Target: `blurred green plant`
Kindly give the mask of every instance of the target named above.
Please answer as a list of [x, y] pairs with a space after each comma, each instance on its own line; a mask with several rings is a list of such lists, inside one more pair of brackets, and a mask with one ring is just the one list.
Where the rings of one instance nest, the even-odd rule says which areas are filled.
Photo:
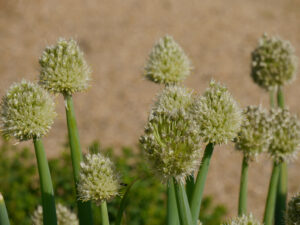
[[[109, 157], [115, 162], [117, 170], [121, 172], [122, 185], [126, 186], [136, 181], [129, 194], [129, 203], [126, 209], [122, 224], [139, 225], [164, 225], [166, 213], [165, 206], [166, 202], [165, 187], [161, 182], [154, 177], [140, 152], [137, 153], [130, 148], [125, 147], [117, 154], [110, 148], [101, 148], [99, 142], [95, 141], [89, 146], [89, 151], [95, 153], [100, 152]], [[2, 192], [5, 198], [8, 211], [11, 221], [11, 225], [31, 225], [31, 215], [39, 204], [41, 204], [40, 199], [39, 182], [33, 152], [29, 149], [25, 147], [22, 148], [3, 140], [0, 146], [0, 192]], [[55, 191], [56, 201], [61, 203], [75, 210], [76, 206], [74, 183], [72, 172], [72, 167], [71, 160], [68, 150], [68, 144], [64, 144], [62, 153], [58, 157], [50, 159], [49, 163]], [[201, 210], [200, 219], [204, 225], [219, 225], [222, 221], [227, 211], [223, 205], [214, 205], [212, 197], [205, 197], [203, 201]], [[117, 198], [108, 203], [110, 222], [114, 225], [117, 215], [118, 209], [120, 202], [120, 198]], [[93, 205], [95, 225], [101, 225], [100, 209]]]

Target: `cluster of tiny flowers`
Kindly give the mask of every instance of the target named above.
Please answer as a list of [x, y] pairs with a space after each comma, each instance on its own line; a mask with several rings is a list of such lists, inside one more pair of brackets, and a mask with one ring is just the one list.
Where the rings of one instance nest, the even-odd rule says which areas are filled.
[[88, 87], [88, 82], [90, 79], [90, 75], [91, 71], [84, 58], [83, 54], [79, 48], [78, 44], [72, 39], [68, 41], [60, 38], [55, 46], [47, 47], [44, 51], [39, 61], [41, 66], [40, 77], [40, 84], [44, 86], [48, 90], [54, 93], [70, 94], [70, 95], [76, 92], [85, 91]]
[[145, 67], [145, 74], [146, 78], [156, 83], [170, 84], [174, 84], [183, 81], [190, 73], [191, 67], [190, 62], [188, 58], [185, 54], [181, 47], [177, 44], [171, 36], [165, 36], [158, 41], [153, 48], [149, 56], [147, 63]]
[[79, 196], [80, 200], [85, 201], [93, 200], [97, 205], [101, 204], [101, 202], [110, 200], [119, 194], [120, 186], [120, 180], [118, 174], [116, 173], [114, 165], [109, 158], [105, 157], [99, 153], [97, 154], [87, 154], [84, 161], [80, 164], [81, 166], [81, 171], [79, 176], [78, 191]]
[[252, 214], [246, 215], [245, 214], [240, 217], [237, 217], [228, 222], [227, 222], [221, 225], [261, 225], [261, 224], [258, 220], [254, 218]]
[[297, 63], [296, 58], [294, 54], [294, 50], [290, 43], [287, 41], [282, 40], [278, 37], [269, 37], [268, 35], [264, 34], [262, 38], [259, 40], [259, 44], [257, 48], [252, 52], [252, 68], [251, 75], [253, 79], [258, 85], [267, 90], [272, 88], [278, 85], [284, 85], [290, 82], [295, 78], [296, 72]]
[[300, 193], [299, 193], [295, 195], [291, 198], [291, 199], [288, 204], [286, 218], [286, 224], [289, 225], [300, 225]]
[[241, 125], [242, 119], [242, 110], [238, 106], [236, 102], [228, 91], [227, 88], [211, 80], [210, 86], [206, 91], [203, 96], [197, 97], [193, 105], [192, 113], [194, 114], [194, 118], [197, 123], [200, 134], [204, 142], [209, 143], [219, 144], [226, 143], [230, 140], [232, 140], [236, 137]]
[[[201, 141], [196, 128], [196, 124], [188, 112], [190, 109], [192, 101], [192, 96], [190, 92], [184, 88], [176, 87], [167, 87], [162, 93], [152, 111], [145, 129], [145, 134], [140, 138], [140, 142], [148, 158], [152, 165], [153, 169], [162, 180], [164, 182], [168, 179], [173, 177], [179, 182], [184, 182], [186, 176], [192, 174], [199, 165]], [[173, 93], [177, 90], [177, 94]], [[183, 98], [189, 98], [184, 100]], [[173, 99], [168, 99], [173, 97]]]
[[3, 97], [1, 105], [1, 129], [3, 134], [5, 138], [14, 137], [20, 141], [23, 141], [35, 138], [40, 138], [48, 132], [51, 126], [56, 115], [55, 110], [55, 105], [53, 100], [46, 90], [37, 84], [22, 80], [22, 82], [14, 84], [10, 87], [5, 96]]
[[[57, 220], [58, 225], [79, 225], [79, 222], [75, 213], [71, 212], [68, 208], [60, 204], [57, 204], [56, 208]], [[35, 211], [32, 216], [32, 221], [33, 225], [43, 225], [43, 210], [41, 206], [38, 206], [38, 207]]]
[[245, 157], [249, 160], [255, 159], [258, 154], [267, 151], [272, 137], [272, 133], [270, 127], [270, 120], [267, 112], [260, 107], [254, 106], [248, 106], [244, 111], [244, 119], [237, 137], [235, 139], [235, 145], [237, 150], [243, 151]]
[[291, 114], [287, 109], [283, 109], [277, 108], [279, 109], [271, 109], [270, 113], [271, 121], [272, 119], [271, 128], [273, 133], [271, 142], [269, 146], [269, 152], [275, 161], [289, 161], [295, 158], [297, 153], [299, 149], [300, 141], [300, 124], [296, 116]]

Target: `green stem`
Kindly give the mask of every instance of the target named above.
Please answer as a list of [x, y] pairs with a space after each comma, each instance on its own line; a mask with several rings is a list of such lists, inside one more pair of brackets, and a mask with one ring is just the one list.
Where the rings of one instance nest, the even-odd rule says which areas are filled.
[[0, 194], [0, 225], [10, 225], [10, 224], [7, 211], [4, 199], [1, 193]]
[[274, 213], [275, 209], [276, 197], [277, 188], [279, 173], [279, 164], [275, 162], [274, 163], [272, 173], [270, 181], [268, 194], [265, 208], [264, 219], [264, 225], [272, 225], [273, 223]]
[[276, 88], [272, 88], [269, 92], [270, 96], [270, 105], [273, 109], [275, 106], [275, 96]]
[[189, 202], [191, 202], [193, 192], [195, 183], [194, 175], [189, 175], [186, 179], [186, 191]]
[[199, 216], [202, 198], [203, 193], [207, 175], [210, 162], [213, 153], [214, 145], [215, 144], [209, 143], [206, 147], [198, 173], [192, 197], [192, 200], [190, 205], [191, 207], [191, 211], [194, 223], [195, 224], [196, 224]]
[[[287, 196], [287, 191], [288, 175], [288, 171], [286, 162], [281, 162], [280, 165], [280, 169], [278, 182], [277, 191], [276, 203], [275, 212], [275, 225], [284, 225], [286, 208]], [[284, 95], [282, 87], [278, 87], [277, 95], [277, 99], [278, 107], [283, 108], [284, 108], [285, 103], [284, 102]]]
[[178, 183], [174, 178], [174, 184], [176, 196], [176, 199], [178, 208], [178, 212], [180, 221], [180, 225], [194, 225], [190, 209], [189, 205], [188, 200], [185, 189], [183, 185], [184, 184]]
[[[68, 95], [65, 95], [64, 98], [65, 98], [66, 106], [66, 114], [68, 130], [69, 139], [71, 154], [73, 168], [73, 172], [76, 189], [76, 193], [77, 191], [77, 185], [79, 180], [80, 166], [80, 162], [81, 162], [83, 158], [81, 149], [80, 144], [78, 130], [75, 115], [73, 103], [72, 96]], [[78, 197], [78, 192], [77, 195], [78, 216], [80, 224], [81, 225], [93, 225], [92, 210], [90, 201], [86, 202], [82, 202]]]
[[168, 197], [167, 204], [167, 225], [179, 225], [179, 221], [177, 205], [175, 192], [174, 183], [172, 179], [170, 179], [168, 183], [167, 192]]
[[109, 225], [109, 218], [107, 209], [107, 205], [106, 201], [103, 201], [101, 204], [101, 213], [102, 225]]
[[43, 144], [41, 139], [33, 139], [38, 167], [42, 199], [43, 217], [43, 221], [44, 225], [57, 225], [56, 209], [55, 204], [54, 194], [52, 182], [49, 168]]
[[244, 214], [247, 214], [247, 194], [248, 176], [248, 161], [247, 157], [244, 156], [242, 166], [241, 176], [240, 183], [239, 203], [238, 211], [238, 215], [241, 216]]

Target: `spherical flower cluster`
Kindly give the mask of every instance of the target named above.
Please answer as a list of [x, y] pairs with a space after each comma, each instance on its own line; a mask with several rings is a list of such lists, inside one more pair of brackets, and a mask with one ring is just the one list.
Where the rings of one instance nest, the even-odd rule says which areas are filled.
[[176, 43], [172, 37], [167, 35], [159, 40], [155, 45], [149, 55], [147, 63], [145, 67], [145, 76], [150, 80], [156, 83], [170, 84], [174, 84], [183, 81], [190, 73], [191, 67], [190, 62], [188, 58], [185, 54], [181, 47]]
[[[61, 204], [57, 204], [56, 207], [57, 221], [58, 225], [79, 225], [79, 222], [77, 218], [76, 214], [71, 211], [66, 207]], [[33, 225], [43, 225], [43, 210], [41, 206], [38, 206], [38, 207], [35, 211], [32, 216], [32, 221]]]
[[269, 148], [269, 152], [275, 161], [289, 161], [295, 158], [297, 153], [299, 149], [300, 141], [300, 124], [296, 116], [291, 114], [287, 109], [272, 109], [270, 112], [270, 116], [272, 120], [271, 126], [272, 132], [272, 139]]
[[278, 37], [269, 37], [268, 35], [264, 34], [262, 38], [259, 40], [259, 44], [257, 48], [252, 52], [252, 58], [251, 75], [253, 79], [258, 85], [267, 90], [279, 85], [284, 85], [292, 81], [295, 77], [296, 73], [297, 63], [296, 58], [294, 54], [294, 50], [290, 43], [290, 42], [282, 40]]
[[198, 129], [202, 138], [204, 142], [208, 143], [219, 144], [226, 143], [230, 140], [232, 140], [236, 137], [241, 125], [242, 119], [242, 111], [237, 104], [231, 95], [228, 91], [227, 88], [211, 80], [210, 86], [206, 91], [203, 96], [199, 96], [194, 102], [192, 111], [194, 118], [198, 125]]
[[[147, 157], [151, 163], [153, 169], [163, 182], [173, 177], [179, 182], [184, 182], [186, 176], [192, 174], [198, 166], [200, 162], [200, 138], [196, 128], [196, 124], [188, 112], [192, 102], [192, 97], [190, 92], [184, 88], [174, 87], [167, 87], [162, 93], [152, 111], [145, 129], [145, 134], [139, 139], [145, 152]], [[177, 94], [173, 93], [177, 90]], [[189, 99], [182, 100], [187, 97]]]
[[85, 91], [88, 87], [88, 82], [90, 79], [90, 75], [91, 71], [84, 58], [82, 53], [79, 48], [78, 44], [72, 39], [68, 41], [60, 38], [55, 46], [47, 47], [44, 51], [39, 61], [41, 66], [40, 77], [40, 84], [50, 91], [54, 93], [59, 93], [66, 94], [70, 95], [76, 92]]
[[79, 197], [82, 201], [86, 201], [93, 200], [97, 205], [101, 204], [101, 202], [110, 200], [116, 196], [119, 195], [120, 183], [119, 175], [116, 173], [114, 165], [109, 158], [105, 157], [99, 153], [97, 154], [87, 154], [85, 158], [84, 162], [81, 163], [81, 171], [79, 177], [78, 187]]
[[267, 151], [272, 137], [272, 133], [270, 127], [270, 120], [268, 114], [265, 110], [260, 107], [254, 106], [248, 106], [244, 111], [244, 119], [237, 137], [235, 139], [235, 145], [237, 150], [243, 151], [245, 157], [249, 160], [255, 159], [258, 154]]
[[221, 225], [261, 225], [261, 224], [258, 220], [254, 218], [252, 214], [248, 214], [250, 215], [242, 215], [241, 217], [237, 217], [228, 222], [227, 222]]
[[14, 137], [19, 140], [23, 141], [35, 138], [40, 138], [46, 134], [49, 130], [51, 126], [56, 115], [55, 110], [55, 105], [51, 97], [46, 90], [37, 84], [29, 82], [23, 80], [22, 82], [14, 84], [10, 87], [5, 96], [3, 97], [1, 105], [1, 129], [4, 136], [8, 138], [10, 137]]
[[299, 193], [295, 195], [291, 198], [291, 199], [288, 204], [286, 218], [286, 224], [289, 225], [300, 225], [300, 193]]

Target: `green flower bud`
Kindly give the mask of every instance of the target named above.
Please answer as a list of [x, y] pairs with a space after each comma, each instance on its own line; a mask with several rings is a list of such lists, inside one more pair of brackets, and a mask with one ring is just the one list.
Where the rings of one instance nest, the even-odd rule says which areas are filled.
[[[57, 220], [58, 225], [79, 225], [79, 222], [77, 218], [76, 214], [71, 211], [66, 207], [61, 204], [57, 204], [56, 208]], [[32, 221], [33, 225], [43, 225], [43, 210], [41, 206], [38, 206], [38, 207], [33, 214], [31, 220], [32, 218]]]
[[115, 171], [114, 165], [109, 158], [105, 157], [99, 153], [97, 154], [87, 154], [84, 161], [80, 164], [81, 166], [81, 171], [79, 176], [78, 191], [79, 197], [83, 202], [87, 201], [92, 200], [98, 205], [100, 205], [102, 201], [107, 201], [113, 198], [119, 194], [120, 184], [120, 180], [118, 175]]
[[289, 225], [300, 225], [300, 193], [298, 193], [292, 197], [288, 203], [286, 219], [286, 224]]
[[54, 46], [47, 47], [44, 51], [39, 61], [41, 67], [40, 76], [40, 84], [50, 91], [54, 93], [59, 93], [72, 95], [73, 93], [83, 91], [88, 88], [88, 82], [90, 78], [91, 71], [84, 58], [83, 54], [79, 48], [78, 44], [72, 39], [68, 41], [64, 39], [59, 39], [56, 45]]
[[256, 83], [263, 88], [268, 90], [276, 86], [280, 86], [289, 83], [295, 79], [297, 64], [297, 59], [294, 54], [294, 50], [290, 42], [282, 40], [278, 37], [270, 37], [265, 33], [259, 41], [258, 47], [252, 52], [252, 56], [251, 75], [255, 83]]
[[192, 174], [197, 169], [200, 162], [201, 141], [198, 132], [197, 134], [196, 124], [189, 113], [192, 102], [192, 93], [185, 88], [169, 86], [162, 92], [149, 117], [149, 121], [145, 129], [145, 134], [140, 138], [140, 142], [153, 169], [163, 182], [173, 177], [179, 182], [184, 182], [186, 176]]
[[244, 111], [244, 119], [237, 137], [235, 139], [235, 146], [237, 150], [243, 151], [245, 157], [251, 160], [255, 159], [257, 155], [268, 150], [270, 142], [272, 137], [272, 133], [270, 127], [270, 120], [266, 111], [260, 107], [254, 106], [248, 106]]
[[258, 220], [254, 218], [252, 214], [248, 214], [250, 215], [242, 215], [241, 217], [237, 217], [228, 222], [221, 224], [224, 225], [261, 225], [261, 224]]
[[270, 112], [270, 116], [272, 120], [271, 127], [272, 127], [273, 137], [270, 144], [269, 148], [269, 152], [273, 158], [277, 161], [289, 161], [294, 159], [299, 149], [300, 141], [300, 124], [296, 116], [291, 114], [288, 109], [283, 109], [277, 108], [279, 109], [272, 109]]
[[176, 43], [172, 37], [167, 35], [159, 40], [155, 45], [149, 55], [147, 63], [145, 67], [145, 75], [147, 79], [156, 83], [171, 84], [179, 83], [185, 79], [190, 73], [191, 67], [190, 62], [188, 58], [185, 54], [181, 47]]
[[210, 86], [205, 92], [203, 96], [199, 96], [195, 101], [192, 108], [192, 112], [196, 121], [198, 125], [198, 129], [202, 138], [203, 138], [204, 142], [218, 144], [226, 143], [230, 140], [232, 140], [236, 137], [241, 125], [242, 119], [242, 110], [238, 106], [236, 102], [228, 91], [226, 87], [214, 81], [210, 81]]
[[51, 97], [46, 90], [37, 84], [29, 82], [23, 80], [22, 82], [14, 84], [10, 87], [5, 96], [3, 97], [1, 105], [1, 129], [3, 134], [5, 138], [14, 137], [21, 141], [23, 141], [35, 138], [40, 138], [46, 134], [50, 129], [54, 119], [56, 115], [55, 110], [55, 105]]

